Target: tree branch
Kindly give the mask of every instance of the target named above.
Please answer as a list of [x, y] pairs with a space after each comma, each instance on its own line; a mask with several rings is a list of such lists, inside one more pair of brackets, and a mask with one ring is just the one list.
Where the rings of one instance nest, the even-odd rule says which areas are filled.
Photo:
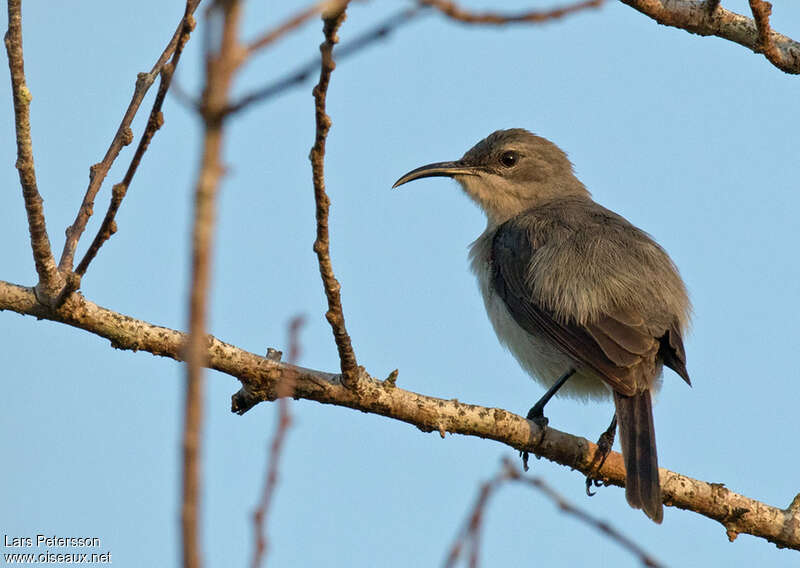
[[199, 512], [200, 490], [200, 453], [203, 412], [204, 368], [206, 364], [206, 327], [211, 268], [211, 255], [213, 239], [216, 195], [223, 171], [222, 152], [224, 112], [235, 72], [243, 59], [243, 50], [238, 41], [238, 30], [242, 10], [240, 0], [216, 0], [208, 9], [205, 49], [205, 62], [206, 80], [201, 111], [204, 123], [202, 158], [195, 190], [191, 256], [192, 264], [189, 295], [189, 312], [183, 453], [184, 463], [183, 471], [182, 524], [183, 564], [184, 568], [198, 568], [202, 565]]
[[[163, 126], [164, 120], [161, 110], [167, 93], [170, 87], [172, 78], [181, 56], [183, 50], [195, 26], [195, 20], [189, 11], [191, 6], [187, 3], [186, 11], [178, 40], [170, 62], [162, 68], [160, 84], [144, 131], [126, 172], [121, 182], [113, 186], [111, 199], [105, 216], [101, 225], [90, 246], [75, 271], [78, 276], [82, 277], [97, 254], [101, 246], [116, 232], [117, 228], [115, 217], [131, 183], [141, 161], [155, 133]], [[67, 293], [74, 291], [69, 289]]]
[[642, 565], [652, 568], [662, 568], [661, 564], [635, 542], [605, 521], [593, 516], [569, 502], [540, 478], [523, 474], [508, 458], [503, 458], [501, 471], [481, 485], [478, 497], [459, 535], [452, 545], [445, 563], [445, 568], [451, 568], [455, 566], [466, 544], [469, 548], [469, 567], [478, 567], [481, 532], [486, 509], [490, 498], [502, 485], [510, 483], [524, 484], [543, 494], [557, 506], [559, 511], [577, 518], [586, 525], [605, 535], [638, 558]]
[[757, 49], [763, 53], [768, 60], [776, 66], [780, 67], [782, 63], [781, 53], [776, 47], [772, 39], [772, 32], [769, 20], [772, 10], [772, 4], [763, 0], [749, 0], [749, 2], [754, 18], [758, 32], [758, 44]]
[[296, 14], [277, 27], [264, 33], [256, 39], [247, 44], [246, 49], [248, 57], [269, 46], [281, 37], [302, 25], [316, 15], [325, 11], [338, 11], [343, 9], [349, 0], [323, 0], [312, 5]]
[[788, 74], [800, 74], [800, 43], [779, 33], [769, 30], [765, 37], [761, 38], [756, 22], [746, 17], [725, 9], [716, 2], [704, 0], [619, 0], [662, 24], [682, 29], [695, 34], [705, 36], [715, 36], [732, 41], [750, 49], [756, 53], [764, 52], [762, 45], [771, 44], [774, 49], [768, 57], [771, 63]]
[[324, 164], [326, 140], [331, 124], [331, 119], [326, 113], [326, 97], [331, 75], [335, 65], [332, 55], [334, 45], [338, 42], [337, 31], [346, 18], [346, 3], [335, 11], [323, 16], [325, 41], [320, 45], [321, 59], [320, 79], [313, 91], [315, 102], [316, 131], [315, 142], [310, 153], [316, 209], [317, 231], [313, 248], [318, 258], [320, 273], [328, 304], [326, 318], [331, 326], [339, 355], [343, 382], [348, 387], [354, 387], [358, 378], [357, 360], [346, 328], [341, 301], [340, 285], [334, 274], [330, 254], [330, 242], [328, 222], [330, 202], [325, 189]]
[[59, 264], [59, 269], [64, 273], [71, 271], [78, 242], [93, 212], [94, 200], [107, 174], [123, 147], [131, 143], [133, 136], [130, 126], [147, 92], [177, 48], [187, 20], [195, 11], [201, 0], [187, 0], [185, 13], [167, 46], [149, 72], [138, 74], [132, 98], [113, 139], [102, 161], [90, 167], [90, 181], [74, 223], [66, 229], [66, 239]]
[[419, 4], [434, 8], [450, 18], [463, 23], [474, 24], [493, 24], [502, 25], [514, 23], [538, 23], [560, 18], [576, 12], [591, 8], [598, 8], [602, 6], [605, 0], [585, 0], [569, 5], [548, 10], [538, 11], [529, 11], [519, 14], [503, 14], [491, 12], [475, 13], [461, 8], [453, 2], [446, 0], [420, 0]]
[[[621, 454], [612, 452], [599, 472], [595, 471], [598, 446], [587, 440], [548, 427], [545, 435], [534, 423], [502, 409], [482, 407], [423, 395], [396, 387], [393, 380], [379, 381], [363, 373], [357, 392], [343, 386], [339, 375], [272, 361], [206, 335], [204, 343], [203, 361], [206, 366], [237, 378], [243, 387], [232, 399], [232, 409], [241, 414], [258, 402], [278, 399], [283, 381], [294, 381], [294, 397], [350, 408], [410, 423], [425, 432], [453, 433], [494, 440], [518, 450], [524, 450], [620, 487], [624, 486], [625, 473]], [[800, 550], [800, 508], [797, 504], [781, 509], [735, 493], [719, 483], [704, 482], [661, 468], [660, 475], [665, 504], [698, 513], [721, 523], [731, 541], [740, 533], [751, 534], [783, 547]], [[37, 302], [31, 289], [0, 281], [0, 309], [63, 323], [108, 339], [114, 348], [146, 352], [182, 361], [187, 334], [129, 317], [101, 307], [87, 300], [80, 294], [73, 294], [58, 310], [51, 310]]]
[[[294, 383], [290, 380], [282, 382], [278, 403], [278, 417], [276, 429], [270, 445], [268, 465], [261, 497], [253, 515], [254, 541], [254, 547], [251, 568], [260, 568], [268, 550], [268, 540], [265, 529], [267, 522], [267, 518], [278, 480], [279, 466], [286, 435], [292, 423], [292, 418], [289, 408], [289, 400], [294, 392]], [[304, 322], [304, 317], [300, 315], [291, 319], [288, 328], [288, 350], [287, 363], [294, 364], [298, 363], [300, 352], [299, 331]], [[276, 361], [281, 361], [282, 352], [268, 349], [267, 358]]]
[[42, 301], [52, 304], [65, 283], [56, 266], [47, 232], [42, 199], [37, 186], [32, 144], [30, 118], [30, 105], [32, 96], [26, 84], [23, 49], [22, 30], [21, 0], [8, 0], [8, 28], [5, 38], [12, 88], [16, 132], [17, 152], [16, 166], [20, 180], [27, 217], [33, 255], [37, 274], [39, 279], [36, 289]]
[[[244, 96], [239, 100], [231, 105], [227, 112], [235, 113], [255, 103], [264, 101], [304, 82], [320, 65], [319, 59], [316, 58], [302, 65], [280, 78]], [[372, 29], [335, 48], [334, 53], [338, 62], [350, 55], [387, 36], [401, 26], [411, 21], [421, 13], [418, 7], [404, 9], [389, 17]]]

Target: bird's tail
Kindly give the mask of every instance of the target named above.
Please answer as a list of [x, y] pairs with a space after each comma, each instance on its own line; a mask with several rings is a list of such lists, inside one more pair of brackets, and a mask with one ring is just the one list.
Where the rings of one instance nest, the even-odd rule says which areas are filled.
[[663, 510], [661, 490], [659, 480], [658, 466], [650, 391], [646, 390], [633, 396], [625, 396], [614, 392], [614, 398], [620, 434], [620, 439], [626, 472], [626, 498], [631, 507], [643, 510], [646, 515], [657, 523], [661, 523], [663, 518]]

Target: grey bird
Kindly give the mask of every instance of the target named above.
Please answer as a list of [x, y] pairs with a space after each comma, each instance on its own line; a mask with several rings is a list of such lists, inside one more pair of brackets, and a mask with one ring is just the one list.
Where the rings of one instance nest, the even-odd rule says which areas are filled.
[[401, 177], [393, 187], [424, 177], [442, 176], [454, 178], [487, 215], [487, 228], [471, 245], [469, 258], [496, 335], [528, 373], [549, 389], [527, 416], [546, 426], [542, 408], [555, 392], [585, 399], [613, 397], [626, 473], [626, 499], [632, 507], [640, 509], [657, 524], [664, 519], [650, 394], [660, 388], [663, 364], [671, 368], [690, 385], [682, 337], [688, 325], [690, 304], [682, 278], [666, 252], [647, 234], [622, 217], [596, 203], [575, 174], [566, 154], [550, 141], [522, 129], [497, 130], [472, 148], [459, 160], [429, 164], [413, 170]]

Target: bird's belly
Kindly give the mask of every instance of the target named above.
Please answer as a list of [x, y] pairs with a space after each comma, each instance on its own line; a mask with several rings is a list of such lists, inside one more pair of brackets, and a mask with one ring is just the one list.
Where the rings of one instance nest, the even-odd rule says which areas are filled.
[[576, 372], [559, 391], [558, 394], [584, 399], [610, 398], [611, 390], [604, 381], [589, 371], [577, 368], [573, 360], [546, 339], [532, 335], [515, 322], [502, 299], [495, 294], [489, 281], [488, 265], [480, 266], [473, 265], [487, 313], [497, 336], [500, 341], [513, 355], [524, 370], [545, 387], [551, 387], [561, 376], [572, 368], [576, 368]]

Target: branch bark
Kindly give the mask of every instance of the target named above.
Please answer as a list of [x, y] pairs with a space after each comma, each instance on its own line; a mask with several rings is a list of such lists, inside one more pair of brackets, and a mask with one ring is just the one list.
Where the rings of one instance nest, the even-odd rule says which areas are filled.
[[41, 300], [49, 304], [53, 303], [66, 282], [57, 269], [47, 232], [43, 208], [43, 201], [38, 190], [34, 163], [30, 119], [30, 104], [33, 97], [26, 84], [24, 64], [22, 29], [21, 0], [8, 0], [8, 29], [5, 37], [5, 41], [11, 78], [16, 131], [17, 155], [16, 167], [19, 175], [27, 217], [32, 249], [36, 270], [39, 280], [36, 289]]
[[331, 119], [326, 113], [326, 97], [331, 75], [336, 66], [332, 56], [334, 45], [338, 42], [337, 31], [346, 18], [346, 4], [323, 16], [325, 41], [320, 45], [321, 59], [320, 80], [313, 90], [315, 102], [316, 131], [315, 142], [310, 153], [316, 209], [317, 230], [313, 250], [317, 255], [321, 277], [328, 304], [326, 317], [332, 329], [340, 360], [343, 382], [347, 386], [353, 388], [358, 380], [358, 370], [356, 357], [347, 331], [341, 302], [340, 285], [334, 274], [330, 254], [330, 240], [328, 223], [330, 202], [325, 189], [324, 164], [327, 135], [331, 126]]
[[[203, 362], [209, 367], [237, 378], [242, 384], [241, 390], [234, 395], [232, 409], [241, 413], [259, 402], [276, 400], [283, 391], [280, 384], [290, 380], [294, 385], [294, 397], [350, 408], [406, 422], [425, 432], [453, 433], [494, 440], [518, 450], [524, 450], [620, 487], [624, 486], [625, 474], [621, 455], [613, 451], [599, 472], [595, 471], [596, 445], [585, 439], [550, 428], [546, 428], [546, 435], [533, 423], [508, 411], [426, 396], [396, 387], [392, 378], [384, 381], [377, 380], [364, 373], [357, 392], [343, 386], [340, 375], [273, 361], [238, 348], [207, 335], [204, 342]], [[665, 504], [694, 512], [720, 522], [732, 541], [740, 532], [757, 536], [782, 547], [800, 550], [800, 498], [784, 510], [732, 492], [722, 484], [701, 481], [661, 468], [660, 473]], [[36, 302], [32, 289], [0, 281], [0, 309], [63, 323], [108, 339], [114, 348], [146, 352], [182, 361], [187, 335], [178, 331], [154, 325], [101, 307], [87, 300], [80, 294], [74, 294], [56, 311]]]
[[800, 74], [800, 43], [792, 39], [767, 28], [768, 36], [761, 38], [756, 21], [723, 8], [716, 2], [708, 2], [704, 0], [619, 0], [623, 3], [650, 17], [661, 24], [686, 30], [691, 33], [703, 36], [715, 36], [732, 41], [750, 49], [756, 53], [764, 53], [764, 46], [771, 46], [771, 53], [767, 57], [776, 67], [789, 74]]

